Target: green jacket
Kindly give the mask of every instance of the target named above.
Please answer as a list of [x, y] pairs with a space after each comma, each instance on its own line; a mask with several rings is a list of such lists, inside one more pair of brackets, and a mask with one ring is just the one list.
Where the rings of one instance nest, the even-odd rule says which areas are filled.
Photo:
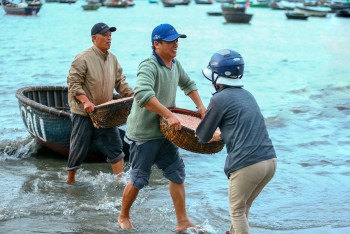
[[136, 83], [134, 91], [135, 95], [130, 115], [128, 117], [126, 127], [126, 133], [129, 138], [138, 141], [144, 141], [162, 138], [165, 136], [160, 132], [159, 123], [159, 116], [155, 113], [148, 110], [143, 106], [153, 97], [157, 98], [161, 104], [168, 108], [175, 107], [176, 93], [178, 86], [186, 95], [189, 93], [197, 89], [195, 82], [191, 80], [178, 61], [174, 59], [172, 69], [168, 68], [159, 63], [156, 57], [157, 56], [153, 55], [147, 59], [146, 59], [139, 64]]

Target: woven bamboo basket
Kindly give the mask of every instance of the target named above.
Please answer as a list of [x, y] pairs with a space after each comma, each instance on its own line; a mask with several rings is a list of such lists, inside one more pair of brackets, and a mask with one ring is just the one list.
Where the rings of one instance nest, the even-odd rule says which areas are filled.
[[[178, 108], [170, 108], [171, 111], [176, 114], [180, 114], [180, 116], [178, 115], [180, 122], [182, 122], [182, 126], [181, 130], [177, 130], [176, 131], [174, 127], [170, 127], [167, 122], [163, 117], [160, 117], [160, 129], [161, 131], [167, 139], [179, 147], [192, 152], [206, 154], [211, 154], [216, 153], [222, 150], [224, 146], [223, 141], [219, 141], [208, 143], [200, 143], [195, 135], [195, 131], [200, 121], [200, 113], [189, 110]], [[191, 126], [185, 126], [184, 122], [189, 122], [187, 121], [192, 121]], [[199, 120], [193, 121], [193, 117]], [[183, 122], [180, 120], [186, 120]]]
[[116, 126], [120, 126], [125, 124], [128, 116], [130, 113], [133, 100], [133, 97], [127, 97], [125, 98], [119, 98], [99, 105], [95, 106], [95, 110], [91, 113], [90, 112], [90, 117], [94, 125], [98, 126], [102, 128], [110, 128]]

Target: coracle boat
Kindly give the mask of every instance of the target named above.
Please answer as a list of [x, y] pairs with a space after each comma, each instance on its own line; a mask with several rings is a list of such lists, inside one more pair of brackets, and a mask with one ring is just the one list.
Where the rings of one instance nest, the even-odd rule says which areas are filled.
[[86, 4], [82, 5], [83, 10], [87, 11], [91, 11], [98, 10], [101, 6], [103, 4], [96, 2], [89, 2]]
[[13, 3], [8, 1], [4, 1], [2, 2], [2, 6], [7, 15], [13, 15], [26, 15], [24, 16], [36, 15], [38, 14], [42, 6], [42, 4], [40, 1], [36, 1], [34, 0], [30, 2], [24, 2], [24, 1], [18, 4]]
[[[69, 153], [70, 137], [72, 129], [71, 115], [68, 103], [68, 88], [64, 86], [32, 86], [30, 87], [25, 87], [18, 90], [17, 89], [16, 96], [19, 102], [20, 115], [28, 132], [36, 140], [38, 144], [55, 152], [67, 158]], [[88, 161], [105, 162], [106, 159], [97, 148], [97, 147], [92, 144], [87, 155], [85, 160]], [[129, 145], [123, 141], [123, 150], [127, 158], [129, 154]], [[118, 127], [122, 139], [124, 138], [125, 132], [122, 126]], [[125, 123], [126, 119], [125, 117], [121, 122]], [[115, 96], [116, 100], [119, 96]]]
[[300, 12], [291, 11], [287, 11], [285, 14], [288, 19], [304, 20], [307, 20], [310, 15], [306, 13]]
[[339, 10], [337, 11], [335, 15], [338, 17], [341, 17], [350, 18], [350, 7], [349, 9]]
[[223, 12], [223, 15], [227, 23], [244, 23], [248, 24], [251, 20], [253, 16], [253, 14], [249, 14], [242, 12]]

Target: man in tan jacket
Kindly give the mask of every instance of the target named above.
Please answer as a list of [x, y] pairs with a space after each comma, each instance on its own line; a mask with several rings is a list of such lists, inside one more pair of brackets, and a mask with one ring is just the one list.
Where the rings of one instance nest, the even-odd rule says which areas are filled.
[[110, 27], [104, 23], [96, 23], [91, 30], [91, 34], [93, 46], [78, 54], [72, 62], [67, 79], [69, 104], [72, 115], [72, 119], [73, 127], [70, 142], [70, 149], [67, 168], [68, 175], [66, 183], [71, 184], [75, 183], [75, 176], [77, 169], [79, 169], [92, 143], [96, 145], [99, 149], [107, 158], [107, 162], [111, 163], [114, 174], [119, 174], [123, 172], [124, 162], [123, 144], [117, 127], [109, 128], [95, 128], [88, 114], [94, 111], [95, 106], [109, 101], [113, 99], [113, 91], [114, 89], [123, 97], [133, 96], [133, 89], [128, 85], [122, 72], [122, 69], [115, 55], [108, 51], [111, 45], [111, 33], [117, 30], [115, 27]]

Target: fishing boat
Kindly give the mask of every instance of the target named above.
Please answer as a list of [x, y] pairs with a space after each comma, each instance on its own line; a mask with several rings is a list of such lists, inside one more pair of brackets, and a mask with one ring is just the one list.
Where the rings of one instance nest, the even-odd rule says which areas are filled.
[[209, 16], [222, 16], [222, 11], [208, 11], [207, 14]]
[[297, 12], [305, 13], [311, 15], [309, 16], [318, 17], [322, 17], [322, 18], [326, 17], [331, 10], [330, 8], [326, 7], [312, 7], [300, 6], [296, 6], [294, 10]]
[[7, 1], [3, 1], [2, 3], [2, 6], [6, 14], [13, 15], [37, 15], [39, 12], [42, 6], [42, 4], [40, 1], [32, 0], [34, 1], [27, 2], [23, 1], [17, 4], [12, 2]]
[[198, 4], [204, 4], [206, 5], [209, 4], [207, 5], [212, 4], [214, 3], [214, 0], [195, 0], [195, 3]]
[[285, 14], [288, 19], [304, 20], [307, 20], [310, 15], [306, 13], [293, 11], [287, 11]]
[[98, 2], [92, 1], [87, 1], [87, 4], [82, 5], [83, 10], [87, 11], [91, 11], [98, 10], [102, 4]]
[[253, 14], [249, 14], [242, 12], [223, 12], [223, 15], [227, 23], [246, 23], [246, 24], [250, 22], [253, 16]]
[[236, 4], [226, 3], [222, 3], [221, 6], [222, 12], [240, 12], [244, 13], [245, 12], [247, 7], [246, 6], [245, 4]]
[[338, 10], [335, 15], [338, 17], [342, 17], [349, 18], [350, 16], [350, 8], [348, 9]]
[[104, 2], [104, 6], [106, 6], [108, 8], [126, 8], [130, 5], [129, 4], [127, 0], [107, 0]]
[[76, 3], [77, 0], [58, 0], [59, 3], [72, 4]]
[[175, 7], [177, 5], [176, 2], [177, 1], [171, 0], [161, 0], [162, 3], [164, 7]]
[[[17, 90], [16, 94], [19, 104], [20, 114], [24, 124], [28, 132], [36, 141], [40, 145], [54, 152], [67, 158], [68, 157], [70, 142], [70, 137], [72, 129], [71, 115], [68, 103], [68, 88], [65, 86], [33, 86], [29, 87], [25, 87]], [[92, 144], [86, 157], [86, 161], [90, 161], [105, 162], [105, 158], [97, 148], [97, 147]], [[130, 150], [128, 144], [123, 141], [123, 150], [127, 158]], [[121, 137], [124, 138], [125, 132], [123, 126], [118, 127]]]

